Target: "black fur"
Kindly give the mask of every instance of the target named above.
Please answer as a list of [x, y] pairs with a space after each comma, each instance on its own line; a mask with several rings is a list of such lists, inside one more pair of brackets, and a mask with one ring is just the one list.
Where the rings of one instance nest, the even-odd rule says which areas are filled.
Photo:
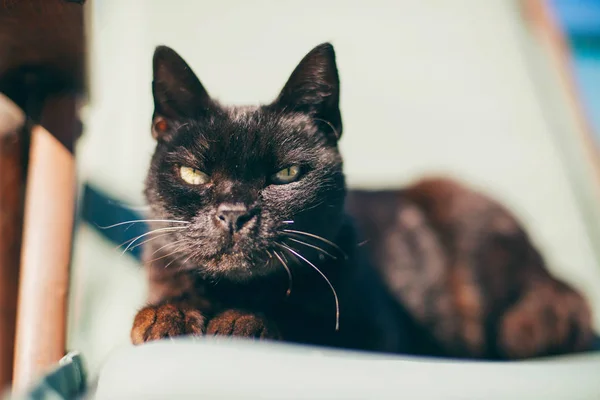
[[[337, 147], [337, 139], [341, 133], [341, 120], [338, 106], [339, 84], [333, 48], [325, 43], [309, 53], [295, 70], [278, 98], [271, 105], [240, 108], [223, 107], [211, 99], [191, 70], [175, 52], [165, 47], [157, 48], [154, 59], [155, 73], [153, 87], [155, 102], [155, 118], [166, 118], [168, 130], [160, 135], [148, 176], [146, 195], [156, 218], [191, 221], [192, 225], [184, 234], [174, 235], [176, 240], [184, 240], [189, 255], [188, 264], [198, 268], [204, 276], [243, 280], [267, 274], [277, 267], [276, 263], [267, 263], [269, 250], [278, 250], [274, 242], [282, 240], [281, 230], [285, 221], [293, 220], [294, 229], [305, 230], [332, 240], [339, 229], [342, 219], [345, 188], [341, 157]], [[256, 222], [238, 235], [231, 236], [214, 224], [217, 207], [223, 203], [243, 203], [256, 217]], [[212, 179], [207, 185], [189, 186], [177, 174], [180, 165], [196, 168], [208, 174]], [[302, 175], [298, 181], [286, 185], [273, 184], [271, 177], [280, 170], [293, 165], [300, 165]]]
[[[184, 225], [148, 240], [144, 259], [149, 271], [151, 304], [137, 314], [132, 331], [133, 343], [183, 334], [233, 334], [366, 350], [482, 358], [520, 358], [582, 350], [590, 346], [592, 336], [590, 307], [581, 295], [549, 274], [543, 260], [513, 216], [495, 201], [446, 179], [425, 180], [403, 190], [376, 192], [346, 192], [338, 141], [343, 131], [339, 107], [339, 80], [332, 45], [321, 44], [304, 57], [272, 104], [250, 107], [225, 107], [212, 99], [187, 64], [171, 48], [159, 47], [155, 52], [153, 90], [155, 104], [152, 131], [158, 142], [147, 178], [146, 194], [153, 219], [187, 221]], [[199, 185], [189, 185], [179, 175], [181, 165], [201, 171], [209, 177]], [[273, 177], [278, 171], [294, 166], [300, 167], [299, 179], [285, 185]], [[285, 267], [293, 274], [294, 290], [286, 293], [288, 278]], [[335, 331], [336, 302], [339, 297], [340, 329]], [[350, 215], [366, 237], [361, 238]], [[155, 222], [155, 229], [166, 226]]]

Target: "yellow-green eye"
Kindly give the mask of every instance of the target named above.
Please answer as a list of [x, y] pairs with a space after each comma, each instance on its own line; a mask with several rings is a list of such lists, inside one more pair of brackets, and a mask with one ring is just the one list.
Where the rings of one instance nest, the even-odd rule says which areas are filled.
[[209, 176], [203, 172], [199, 170], [185, 166], [181, 166], [179, 169], [180, 177], [187, 183], [191, 185], [198, 185], [206, 183], [209, 181]]
[[290, 183], [295, 181], [299, 178], [300, 174], [300, 167], [295, 165], [287, 168], [283, 169], [276, 173], [273, 177], [273, 182], [280, 184], [285, 184]]

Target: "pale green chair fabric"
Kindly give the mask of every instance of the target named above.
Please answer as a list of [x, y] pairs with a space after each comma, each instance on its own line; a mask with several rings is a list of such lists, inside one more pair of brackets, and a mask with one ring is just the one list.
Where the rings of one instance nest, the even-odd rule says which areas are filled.
[[469, 362], [377, 355], [274, 343], [253, 343], [245, 340], [200, 338], [157, 342], [137, 347], [129, 347], [115, 351], [101, 370], [95, 395], [96, 400], [119, 399], [350, 399], [542, 399], [600, 400], [600, 352], [522, 362]]

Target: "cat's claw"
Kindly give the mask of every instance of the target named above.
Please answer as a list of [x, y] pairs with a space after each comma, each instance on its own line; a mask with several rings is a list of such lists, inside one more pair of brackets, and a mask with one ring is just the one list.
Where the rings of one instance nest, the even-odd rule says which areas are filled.
[[209, 321], [206, 332], [209, 335], [237, 336], [242, 337], [264, 339], [280, 339], [281, 337], [279, 332], [275, 325], [262, 316], [238, 310], [227, 310], [215, 316]]
[[148, 306], [139, 311], [136, 316], [134, 322], [131, 332], [131, 339], [134, 346], [145, 342], [169, 337], [173, 337], [185, 335], [202, 335], [205, 330], [205, 318], [200, 311], [184, 304], [170, 303], [160, 305]]

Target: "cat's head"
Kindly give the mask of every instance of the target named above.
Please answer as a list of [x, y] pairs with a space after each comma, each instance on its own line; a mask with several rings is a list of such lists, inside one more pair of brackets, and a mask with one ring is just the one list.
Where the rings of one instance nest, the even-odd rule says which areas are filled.
[[184, 268], [193, 268], [207, 276], [243, 280], [256, 276], [263, 276], [283, 267], [278, 260], [296, 257], [286, 246], [309, 259], [317, 254], [312, 246], [327, 247], [317, 236], [332, 241], [338, 231], [342, 220], [345, 186], [338, 143], [343, 128], [339, 108], [339, 81], [333, 47], [327, 43], [316, 47], [303, 58], [276, 99], [271, 104], [249, 107], [226, 107], [211, 98], [192, 70], [174, 50], [163, 46], [156, 48], [153, 61], [153, 93], [155, 107], [152, 124], [152, 133], [157, 142], [146, 183], [146, 194], [154, 219], [186, 221], [159, 225], [182, 228], [162, 231], [166, 252], [178, 258], [172, 265]]

